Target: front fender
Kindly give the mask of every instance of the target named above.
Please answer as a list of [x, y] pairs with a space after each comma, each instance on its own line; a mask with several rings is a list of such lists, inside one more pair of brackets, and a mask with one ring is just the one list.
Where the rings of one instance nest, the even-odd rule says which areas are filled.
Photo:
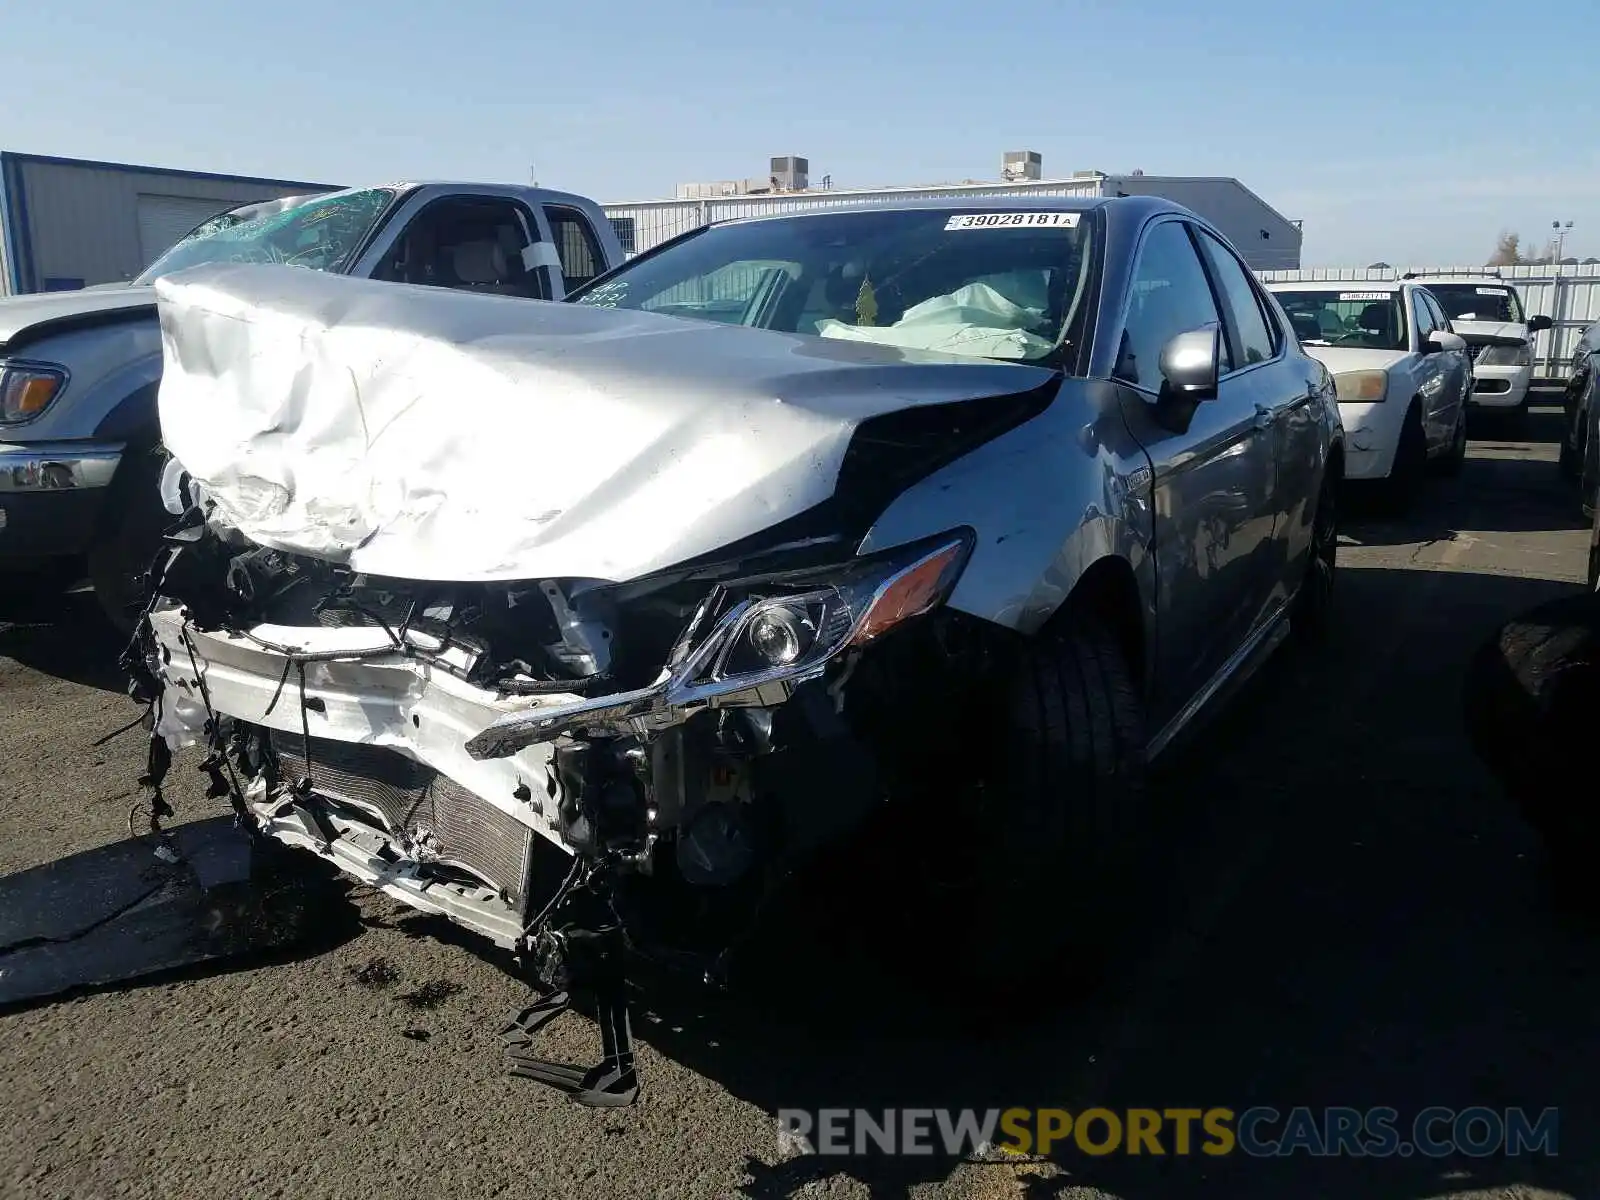
[[58, 364], [68, 371], [69, 383], [60, 397], [35, 420], [0, 431], [0, 440], [15, 442], [62, 442], [95, 439], [121, 441], [158, 428], [154, 394], [163, 368], [159, 325], [154, 316], [142, 313], [132, 318], [59, 333], [26, 346], [25, 356], [30, 360]]
[[1028, 635], [1036, 633], [1063, 604], [1087, 569], [1101, 557], [1118, 556], [1134, 567], [1147, 632], [1153, 619], [1154, 575], [1149, 551], [1152, 526], [1149, 459], [1130, 435], [1118, 409], [1114, 390], [1102, 381], [1068, 380], [1046, 411], [919, 482], [892, 502], [868, 531], [861, 553], [886, 549], [965, 524], [978, 533], [972, 557], [949, 601], [949, 607]]

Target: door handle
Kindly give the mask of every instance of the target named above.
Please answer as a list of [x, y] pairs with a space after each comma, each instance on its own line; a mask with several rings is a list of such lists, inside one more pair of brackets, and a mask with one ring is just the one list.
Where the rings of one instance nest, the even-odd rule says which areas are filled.
[[1269, 406], [1256, 405], [1253, 427], [1259, 431], [1271, 428], [1277, 420], [1277, 411]]

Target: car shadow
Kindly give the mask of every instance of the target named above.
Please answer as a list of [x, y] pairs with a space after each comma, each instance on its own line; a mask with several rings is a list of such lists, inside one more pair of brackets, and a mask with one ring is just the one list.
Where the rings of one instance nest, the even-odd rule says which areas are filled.
[[111, 628], [91, 596], [80, 594], [45, 594], [13, 585], [0, 587], [0, 656], [54, 677], [109, 692], [124, 693], [128, 678], [117, 663], [127, 640]]
[[[1453, 479], [1429, 478], [1408, 511], [1398, 514], [1388, 511], [1382, 489], [1369, 484], [1348, 483], [1343, 494], [1342, 532], [1361, 545], [1376, 546], [1450, 540], [1465, 527], [1476, 533], [1536, 533], [1590, 528], [1582, 516], [1575, 492], [1560, 475], [1552, 452], [1548, 460], [1525, 457], [1526, 442], [1499, 444], [1474, 441], [1460, 477]], [[1493, 505], [1471, 502], [1490, 493], [1494, 498]]]
[[[1280, 655], [1186, 755], [1161, 770], [1169, 827], [1170, 882], [1151, 906], [1150, 935], [1092, 985], [1065, 977], [1017, 1006], [982, 1005], [946, 986], [910, 983], [885, 966], [884, 921], [840, 878], [808, 881], [766, 935], [764, 961], [744, 979], [744, 992], [719, 997], [649, 981], [635, 1028], [647, 1043], [765, 1110], [835, 1108], [1109, 1108], [1394, 1107], [1404, 1124], [1430, 1106], [1559, 1109], [1559, 1157], [1277, 1157], [1178, 1155], [1168, 1134], [1165, 1157], [1085, 1154], [1068, 1144], [1051, 1155], [1060, 1175], [1027, 1179], [1028, 1195], [1049, 1196], [1087, 1185], [1110, 1197], [1348, 1195], [1404, 1200], [1519, 1184], [1590, 1195], [1600, 1180], [1600, 1149], [1578, 1135], [1599, 1117], [1600, 1040], [1592, 1036], [1600, 947], [1594, 924], [1557, 910], [1548, 896], [1539, 846], [1471, 756], [1459, 724], [1459, 688], [1469, 652], [1503, 620], [1571, 586], [1502, 576], [1366, 569], [1344, 572], [1339, 629], [1323, 653]], [[772, 1154], [747, 1162], [746, 1196], [794, 1196], [826, 1179], [852, 1178], [889, 1197], [948, 1177], [957, 1164], [937, 1157], [777, 1155], [776, 1125]], [[1045, 913], [996, 913], [995, 935], [1024, 944]], [[963, 951], [930, 928], [918, 948], [930, 957]], [[965, 1167], [1012, 1174], [1015, 1166]]]
[[218, 817], [175, 826], [163, 843], [147, 835], [115, 842], [0, 878], [0, 1013], [14, 1012], [93, 992], [142, 987], [315, 956], [342, 944], [362, 931], [358, 911], [347, 899], [348, 885], [321, 861], [251, 838], [234, 827], [232, 817]]

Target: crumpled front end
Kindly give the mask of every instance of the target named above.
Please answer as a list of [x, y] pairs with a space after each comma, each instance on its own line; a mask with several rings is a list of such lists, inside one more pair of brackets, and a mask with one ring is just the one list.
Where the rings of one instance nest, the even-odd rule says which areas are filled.
[[[575, 579], [460, 584], [383, 579], [257, 545], [214, 520], [179, 533], [143, 633], [139, 669], [166, 747], [207, 744], [240, 809], [269, 837], [325, 856], [351, 876], [535, 958], [559, 957], [560, 929], [589, 929], [620, 913], [634, 943], [708, 963], [740, 940], [761, 897], [802, 858], [871, 814], [912, 749], [895, 754], [896, 728], [925, 739], [936, 727], [915, 714], [956, 712], [958, 697], [918, 688], [890, 658], [931, 661], [949, 653], [944, 622], [972, 620], [941, 608], [972, 552], [967, 529], [859, 558], [824, 540], [621, 583]], [[583, 890], [590, 910], [562, 911]]]

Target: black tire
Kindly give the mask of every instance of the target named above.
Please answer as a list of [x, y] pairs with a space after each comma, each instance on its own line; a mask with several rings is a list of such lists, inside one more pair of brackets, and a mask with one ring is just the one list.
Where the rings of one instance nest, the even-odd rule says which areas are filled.
[[1459, 411], [1450, 447], [1438, 464], [1438, 472], [1446, 478], [1460, 477], [1466, 460], [1468, 444], [1466, 413], [1464, 404]]
[[1589, 592], [1600, 592], [1600, 498], [1597, 498], [1591, 530], [1591, 539], [1588, 557], [1587, 584]]
[[87, 554], [88, 576], [103, 615], [118, 633], [130, 634], [145, 601], [145, 578], [161, 546], [162, 535], [173, 520], [163, 506], [158, 489], [165, 458], [158, 449], [142, 448], [128, 450], [107, 493], [103, 522]]
[[1338, 541], [1338, 499], [1340, 482], [1337, 463], [1330, 462], [1326, 468], [1314, 511], [1309, 559], [1291, 617], [1291, 633], [1309, 647], [1325, 643], [1333, 623]]
[[977, 857], [969, 885], [945, 899], [957, 907], [949, 916], [954, 970], [986, 998], [1008, 997], [1060, 966], [1075, 978], [1090, 974], [1116, 942], [1114, 924], [1140, 897], [1136, 883], [1146, 834], [1145, 726], [1142, 701], [1123, 649], [1103, 625], [1089, 616], [1074, 616], [1059, 633], [1045, 635], [1022, 651], [995, 739], [999, 767], [985, 788], [969, 850]]
[[1600, 814], [1582, 788], [1573, 786], [1587, 772], [1594, 713], [1600, 710], [1600, 597], [1577, 592], [1548, 601], [1507, 621], [1477, 649], [1469, 663], [1463, 690], [1463, 722], [1472, 749], [1546, 845], [1556, 887], [1570, 898], [1600, 894], [1593, 862], [1600, 851]]
[[1384, 508], [1392, 515], [1401, 515], [1410, 510], [1418, 497], [1426, 475], [1428, 466], [1426, 437], [1421, 418], [1420, 406], [1413, 404], [1405, 418], [1391, 471], [1384, 483], [1383, 492]]
[[1570, 483], [1577, 483], [1581, 476], [1583, 457], [1582, 439], [1583, 431], [1579, 416], [1579, 401], [1583, 392], [1579, 381], [1574, 379], [1569, 385], [1563, 399], [1563, 432], [1559, 447], [1558, 468], [1561, 477]]

